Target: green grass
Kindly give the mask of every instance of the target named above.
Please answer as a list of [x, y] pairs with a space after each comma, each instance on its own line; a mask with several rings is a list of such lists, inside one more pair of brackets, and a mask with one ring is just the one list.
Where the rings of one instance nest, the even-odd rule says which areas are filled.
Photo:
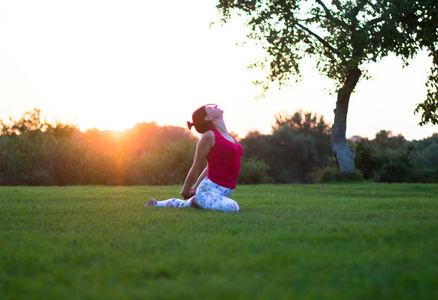
[[3, 299], [319, 299], [438, 299], [438, 185], [402, 184], [361, 184], [304, 185], [273, 185], [239, 186], [233, 196], [241, 208], [241, 213], [227, 213], [186, 209], [143, 207], [150, 195], [162, 199], [178, 195], [181, 186], [161, 187], [0, 187], [0, 294]]

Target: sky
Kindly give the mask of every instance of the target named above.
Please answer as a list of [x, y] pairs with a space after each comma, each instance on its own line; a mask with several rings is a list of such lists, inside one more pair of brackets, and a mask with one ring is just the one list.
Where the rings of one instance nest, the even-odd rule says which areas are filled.
[[[331, 93], [335, 85], [312, 68], [315, 63], [307, 59], [302, 66], [303, 80], [278, 90], [274, 83], [264, 97], [260, 99], [261, 88], [251, 83], [266, 76], [261, 71], [247, 68], [251, 63], [264, 57], [263, 49], [247, 41], [244, 20], [236, 18], [222, 26], [216, 7], [217, 0], [155, 1], [133, 0], [11, 0], [0, 1], [0, 119], [6, 121], [10, 118], [17, 120], [27, 111], [37, 107], [48, 121], [74, 124], [84, 131], [92, 127], [102, 130], [126, 130], [142, 122], [156, 122], [159, 126], [171, 125], [184, 127], [195, 109], [204, 104], [216, 102], [223, 110], [228, 130], [243, 138], [250, 130], [270, 134], [277, 113], [293, 113], [299, 110], [323, 116], [326, 122], [333, 123], [336, 95]], [[402, 68], [401, 60], [391, 56], [378, 63], [365, 66], [372, 80], [361, 80], [351, 97], [347, 122], [347, 138], [356, 135], [372, 139], [379, 130], [390, 130], [394, 135], [402, 134], [408, 140], [427, 138], [438, 131], [438, 126], [418, 126], [421, 116], [413, 114], [417, 103], [425, 99], [427, 74], [431, 62], [425, 53], [421, 53], [407, 68]]]

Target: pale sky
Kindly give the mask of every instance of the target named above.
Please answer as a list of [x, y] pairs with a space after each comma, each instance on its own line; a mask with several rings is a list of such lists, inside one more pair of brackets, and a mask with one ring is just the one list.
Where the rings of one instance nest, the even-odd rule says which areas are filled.
[[[264, 74], [246, 68], [255, 59], [264, 57], [262, 50], [253, 45], [236, 46], [246, 41], [244, 23], [237, 19], [223, 26], [209, 24], [220, 19], [215, 7], [217, 0], [172, 0], [166, 1], [112, 0], [2, 0], [0, 4], [0, 120], [19, 119], [27, 111], [38, 107], [49, 122], [57, 121], [75, 123], [82, 131], [91, 128], [121, 130], [132, 128], [136, 123], [156, 121], [158, 125], [172, 125], [184, 127], [194, 110], [203, 104], [215, 103], [224, 109], [228, 130], [237, 133], [242, 139], [251, 129], [270, 134], [277, 113], [286, 111], [291, 114], [300, 109], [324, 116], [326, 122], [333, 122], [336, 95], [330, 95], [327, 91], [334, 88], [332, 82], [318, 75], [308, 60], [303, 66], [304, 81], [278, 91], [274, 84], [263, 99], [255, 99], [261, 92], [260, 88], [252, 84], [253, 80], [264, 79]], [[395, 135], [402, 133], [408, 140], [426, 138], [438, 131], [436, 126], [417, 126], [421, 116], [413, 113], [417, 103], [424, 101], [426, 92], [425, 83], [430, 62], [426, 55], [421, 55], [403, 70], [400, 59], [391, 57], [368, 67], [369, 73], [374, 79], [360, 82], [350, 101], [347, 129], [347, 137], [355, 135], [373, 138], [380, 129], [389, 130]]]

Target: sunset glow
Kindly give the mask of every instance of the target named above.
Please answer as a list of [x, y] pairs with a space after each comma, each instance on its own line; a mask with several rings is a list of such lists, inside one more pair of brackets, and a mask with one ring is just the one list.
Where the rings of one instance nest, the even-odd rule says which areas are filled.
[[[337, 96], [327, 93], [334, 85], [311, 68], [315, 62], [305, 60], [303, 67], [304, 80], [280, 91], [273, 85], [265, 98], [256, 100], [262, 91], [251, 82], [265, 77], [260, 71], [246, 69], [250, 62], [264, 57], [261, 49], [250, 43], [241, 47], [235, 44], [246, 41], [244, 20], [235, 20], [223, 26], [216, 24], [210, 28], [210, 23], [220, 19], [213, 0], [169, 1], [123, 1], [83, 0], [71, 2], [43, 0], [39, 1], [4, 1], [0, 5], [0, 106], [0, 119], [19, 119], [25, 111], [38, 108], [46, 119], [74, 123], [83, 131], [93, 127], [102, 130], [126, 130], [142, 122], [155, 122], [159, 125], [171, 125], [184, 127], [196, 108], [206, 103], [217, 103], [224, 111], [228, 129], [244, 137], [248, 131], [256, 130], [269, 134], [276, 113], [287, 111], [291, 114], [300, 109], [323, 115], [328, 123], [332, 121]], [[425, 98], [425, 83], [430, 61], [426, 55], [420, 55], [408, 68], [402, 69], [400, 59], [391, 57], [368, 68], [373, 80], [360, 82], [351, 98], [346, 136], [359, 135], [372, 138], [381, 129], [403, 134], [408, 139], [421, 139], [432, 135], [437, 129], [431, 126], [417, 127], [421, 115], [413, 115], [416, 104]]]

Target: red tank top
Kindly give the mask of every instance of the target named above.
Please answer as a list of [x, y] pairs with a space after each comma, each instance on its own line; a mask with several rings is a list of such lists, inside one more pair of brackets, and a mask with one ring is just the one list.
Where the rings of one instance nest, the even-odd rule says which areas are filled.
[[232, 142], [223, 137], [214, 127], [212, 130], [215, 135], [215, 144], [211, 149], [207, 157], [208, 167], [208, 172], [207, 177], [213, 182], [221, 186], [232, 189], [236, 189], [236, 183], [239, 175], [241, 164], [241, 159], [243, 152], [242, 146], [233, 138], [235, 142]]

